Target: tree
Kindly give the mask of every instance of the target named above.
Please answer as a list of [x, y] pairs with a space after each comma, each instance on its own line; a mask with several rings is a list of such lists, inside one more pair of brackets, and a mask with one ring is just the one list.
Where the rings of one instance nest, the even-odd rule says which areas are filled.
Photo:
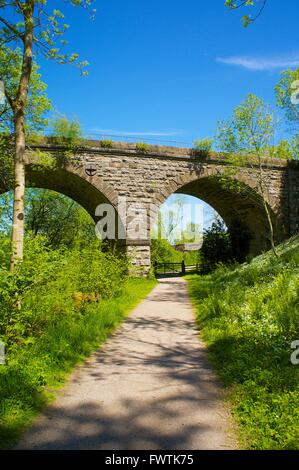
[[82, 130], [80, 124], [78, 120], [70, 120], [65, 116], [59, 116], [53, 120], [52, 125], [52, 137], [57, 143], [62, 144], [66, 144], [72, 147], [78, 145], [82, 136]]
[[28, 202], [26, 210], [26, 229], [35, 236], [40, 235], [45, 236], [49, 245], [54, 249], [60, 246], [74, 247], [79, 244], [87, 246], [94, 238], [95, 229], [95, 225], [89, 214], [79, 205], [74, 201], [63, 195], [49, 190], [41, 190], [31, 189], [27, 191], [26, 198]]
[[192, 152], [193, 156], [203, 158], [208, 158], [210, 157], [213, 145], [213, 139], [207, 138], [203, 138], [205, 139], [199, 139], [194, 141], [193, 143], [193, 147]]
[[[25, 110], [25, 122], [27, 135], [32, 135], [41, 131], [47, 124], [47, 120], [45, 114], [52, 109], [52, 105], [46, 94], [47, 86], [42, 80], [38, 65], [34, 61], [32, 69], [32, 73]], [[1, 180], [0, 185], [0, 190], [5, 191], [13, 187], [13, 142], [12, 135], [14, 131], [14, 124], [13, 111], [6, 100], [0, 107], [0, 150], [1, 154], [0, 167]], [[17, 48], [14, 50], [8, 47], [3, 46], [0, 52], [0, 77], [5, 83], [6, 92], [12, 97], [16, 94], [18, 86], [18, 78], [21, 72], [22, 60], [21, 50]]]
[[281, 73], [281, 77], [279, 82], [275, 88], [277, 105], [283, 110], [285, 111], [286, 120], [287, 120], [289, 124], [293, 125], [294, 129], [298, 131], [299, 121], [299, 67], [295, 70], [287, 70]]
[[[68, 43], [63, 37], [69, 26], [64, 23], [64, 14], [56, 8], [52, 12], [47, 8], [49, 2], [45, 0], [0, 0], [0, 23], [2, 27], [0, 31], [0, 41], [1, 47], [9, 44], [14, 51], [19, 45], [22, 55], [22, 63], [20, 72], [17, 78], [17, 87], [12, 94], [4, 80], [5, 97], [13, 115], [13, 123], [15, 152], [14, 159], [14, 209], [12, 235], [11, 270], [13, 270], [17, 262], [23, 259], [24, 221], [25, 164], [26, 127], [25, 112], [27, 103], [33, 68], [33, 56], [34, 52], [43, 54], [48, 59], [55, 59], [59, 64], [72, 63], [78, 65], [81, 69], [86, 66], [86, 62], [79, 62], [78, 54], [65, 54], [62, 49]], [[89, 8], [93, 0], [69, 0], [70, 4], [77, 7]]]
[[173, 200], [170, 209], [168, 205], [163, 207], [159, 210], [157, 221], [153, 228], [153, 237], [159, 239], [163, 239], [167, 240], [174, 245], [177, 234], [177, 232], [181, 233], [183, 220], [184, 220], [184, 195], [176, 195]]
[[174, 240], [175, 245], [186, 244], [184, 245], [193, 244], [199, 244], [202, 240], [203, 227], [199, 224], [194, 222], [188, 222], [190, 223], [186, 223], [186, 225], [181, 231], [180, 236], [179, 238]]
[[[29, 236], [35, 237], [41, 235], [46, 239], [46, 243], [54, 249], [63, 246], [71, 248], [75, 246], [82, 245], [87, 246], [94, 238], [95, 223], [90, 216], [81, 206], [71, 199], [61, 194], [54, 191], [30, 188], [26, 190], [25, 227]], [[9, 192], [0, 196], [0, 235], [7, 237], [10, 233], [13, 214], [13, 194]]]
[[231, 240], [230, 235], [223, 221], [218, 218], [209, 228], [204, 231], [203, 245], [200, 251], [201, 263], [201, 268], [204, 273], [209, 272], [216, 268], [219, 263], [227, 263], [233, 261], [233, 253]]
[[230, 120], [220, 123], [218, 131], [218, 139], [220, 150], [227, 152], [230, 165], [234, 173], [239, 166], [249, 166], [256, 172], [258, 187], [262, 199], [262, 203], [267, 219], [269, 228], [271, 248], [277, 257], [275, 245], [273, 225], [267, 197], [267, 188], [264, 175], [264, 166], [266, 162], [265, 157], [271, 158], [275, 148], [273, 144], [275, 129], [275, 120], [273, 115], [263, 101], [253, 94], [249, 94], [245, 101], [235, 108], [233, 116]]
[[[47, 86], [42, 80], [39, 66], [33, 61], [31, 77], [25, 109], [24, 109], [26, 133], [29, 135], [42, 131], [48, 123], [44, 114], [52, 109], [52, 105], [46, 94]], [[22, 65], [22, 54], [20, 48], [13, 49], [9, 47], [2, 46], [0, 53], [0, 78], [5, 84], [5, 91], [8, 96], [16, 96], [19, 83], [18, 83]], [[0, 114], [0, 132], [1, 136], [10, 136], [14, 131], [14, 118], [13, 111], [8, 102], [6, 100], [1, 107]]]
[[183, 257], [181, 253], [175, 250], [175, 249], [167, 240], [163, 239], [153, 239], [151, 242], [151, 258], [152, 264], [158, 263], [180, 263]]
[[252, 14], [242, 16], [242, 21], [245, 27], [246, 27], [255, 22], [262, 14], [267, 4], [267, 0], [225, 0], [225, 6], [229, 7], [232, 10], [234, 10], [245, 7], [251, 8], [255, 8], [255, 12], [254, 15], [250, 15]]

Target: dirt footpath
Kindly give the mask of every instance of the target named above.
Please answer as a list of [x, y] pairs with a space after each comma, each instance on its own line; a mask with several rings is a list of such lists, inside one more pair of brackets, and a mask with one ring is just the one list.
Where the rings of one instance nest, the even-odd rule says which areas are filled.
[[18, 449], [108, 449], [121, 450], [232, 449], [236, 446], [231, 427], [231, 418], [222, 401], [222, 389], [207, 363], [205, 347], [199, 339], [185, 281], [181, 278], [163, 279], [147, 298], [137, 307], [118, 332], [111, 337], [101, 350], [92, 355], [90, 359], [72, 374], [68, 383], [58, 395], [56, 402], [40, 416], [18, 445]]

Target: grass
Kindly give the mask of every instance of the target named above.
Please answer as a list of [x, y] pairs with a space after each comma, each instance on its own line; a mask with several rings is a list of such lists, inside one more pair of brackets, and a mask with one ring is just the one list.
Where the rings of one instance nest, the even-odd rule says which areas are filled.
[[74, 366], [82, 361], [106, 341], [108, 336], [117, 328], [132, 309], [151, 291], [155, 284], [156, 280], [136, 279], [128, 279], [119, 296], [104, 300], [99, 303], [89, 303], [77, 313], [72, 322], [69, 315], [61, 315], [53, 313], [53, 318], [47, 322], [37, 338], [32, 338], [20, 348], [14, 348], [8, 356], [7, 364], [0, 366], [0, 448], [5, 449], [12, 447], [17, 441], [22, 431], [45, 405], [51, 402], [55, 396], [55, 390], [63, 385]]
[[292, 365], [290, 359], [292, 352], [291, 343], [299, 338], [299, 236], [279, 247], [280, 258], [276, 259], [271, 252], [254, 259], [251, 263], [230, 267], [221, 267], [210, 275], [202, 276], [188, 276], [190, 294], [196, 307], [197, 319], [202, 336], [208, 347], [210, 359], [226, 387], [227, 397], [232, 405], [233, 413], [239, 425], [240, 439], [240, 447], [248, 449], [299, 449], [299, 366]]

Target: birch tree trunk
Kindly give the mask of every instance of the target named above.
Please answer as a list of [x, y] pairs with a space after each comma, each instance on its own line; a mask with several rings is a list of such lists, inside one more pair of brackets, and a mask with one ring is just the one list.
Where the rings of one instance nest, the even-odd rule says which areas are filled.
[[23, 260], [24, 240], [24, 214], [25, 180], [25, 164], [24, 160], [25, 154], [25, 142], [24, 119], [21, 115], [17, 115], [15, 121], [15, 152], [14, 175], [14, 202], [13, 215], [12, 238], [10, 270], [13, 271], [17, 263]]
[[25, 109], [28, 95], [32, 66], [33, 31], [34, 27], [33, 17], [34, 7], [34, 0], [28, 0], [22, 5], [22, 9], [25, 25], [25, 33], [22, 39], [24, 44], [23, 55], [23, 60], [18, 92], [16, 97], [12, 104], [14, 115], [15, 145], [15, 156], [14, 163], [15, 169], [14, 198], [13, 219], [10, 270], [13, 271], [16, 265], [23, 259], [24, 243], [24, 230], [25, 218], [24, 214], [25, 200], [25, 142]]
[[[14, 197], [13, 220], [12, 232], [10, 270], [13, 271], [17, 263], [23, 260], [24, 242], [24, 225], [25, 219], [24, 214], [25, 202], [24, 204], [25, 190], [25, 166], [24, 162], [25, 146], [25, 135], [23, 130], [19, 129], [23, 125], [19, 122], [15, 125], [19, 130], [16, 133], [15, 158], [15, 168]], [[19, 117], [18, 121], [22, 121]]]

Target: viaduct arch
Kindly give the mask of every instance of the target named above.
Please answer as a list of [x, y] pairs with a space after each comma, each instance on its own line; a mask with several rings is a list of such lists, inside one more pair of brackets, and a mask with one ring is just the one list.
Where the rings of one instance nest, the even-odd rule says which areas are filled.
[[[241, 167], [234, 176], [239, 188], [223, 186], [223, 176], [227, 167], [223, 156], [215, 154], [209, 158], [194, 158], [189, 149], [153, 146], [146, 152], [140, 152], [134, 144], [115, 143], [111, 149], [102, 148], [99, 142], [93, 141], [77, 149], [62, 165], [48, 169], [39, 164], [39, 156], [43, 151], [52, 156], [54, 160], [66, 151], [63, 147], [48, 144], [31, 147], [27, 154], [26, 176], [28, 186], [55, 190], [68, 196], [80, 204], [96, 220], [95, 212], [98, 205], [104, 203], [110, 203], [116, 211], [116, 220], [120, 221], [119, 226], [128, 226], [134, 218], [138, 221], [141, 214], [146, 215], [139, 224], [143, 224], [142, 236], [137, 237], [134, 228], [127, 229], [122, 242], [136, 269], [144, 275], [150, 268], [150, 237], [151, 227], [160, 207], [166, 199], [174, 193], [188, 194], [200, 198], [212, 206], [223, 218], [231, 233], [236, 252], [257, 254], [269, 247], [269, 237], [267, 231], [267, 221], [257, 183], [257, 170], [247, 167]], [[277, 243], [299, 232], [299, 167], [282, 160], [276, 160], [265, 164], [264, 174], [268, 206], [273, 222]], [[2, 184], [0, 176], [0, 193], [8, 189]]]

